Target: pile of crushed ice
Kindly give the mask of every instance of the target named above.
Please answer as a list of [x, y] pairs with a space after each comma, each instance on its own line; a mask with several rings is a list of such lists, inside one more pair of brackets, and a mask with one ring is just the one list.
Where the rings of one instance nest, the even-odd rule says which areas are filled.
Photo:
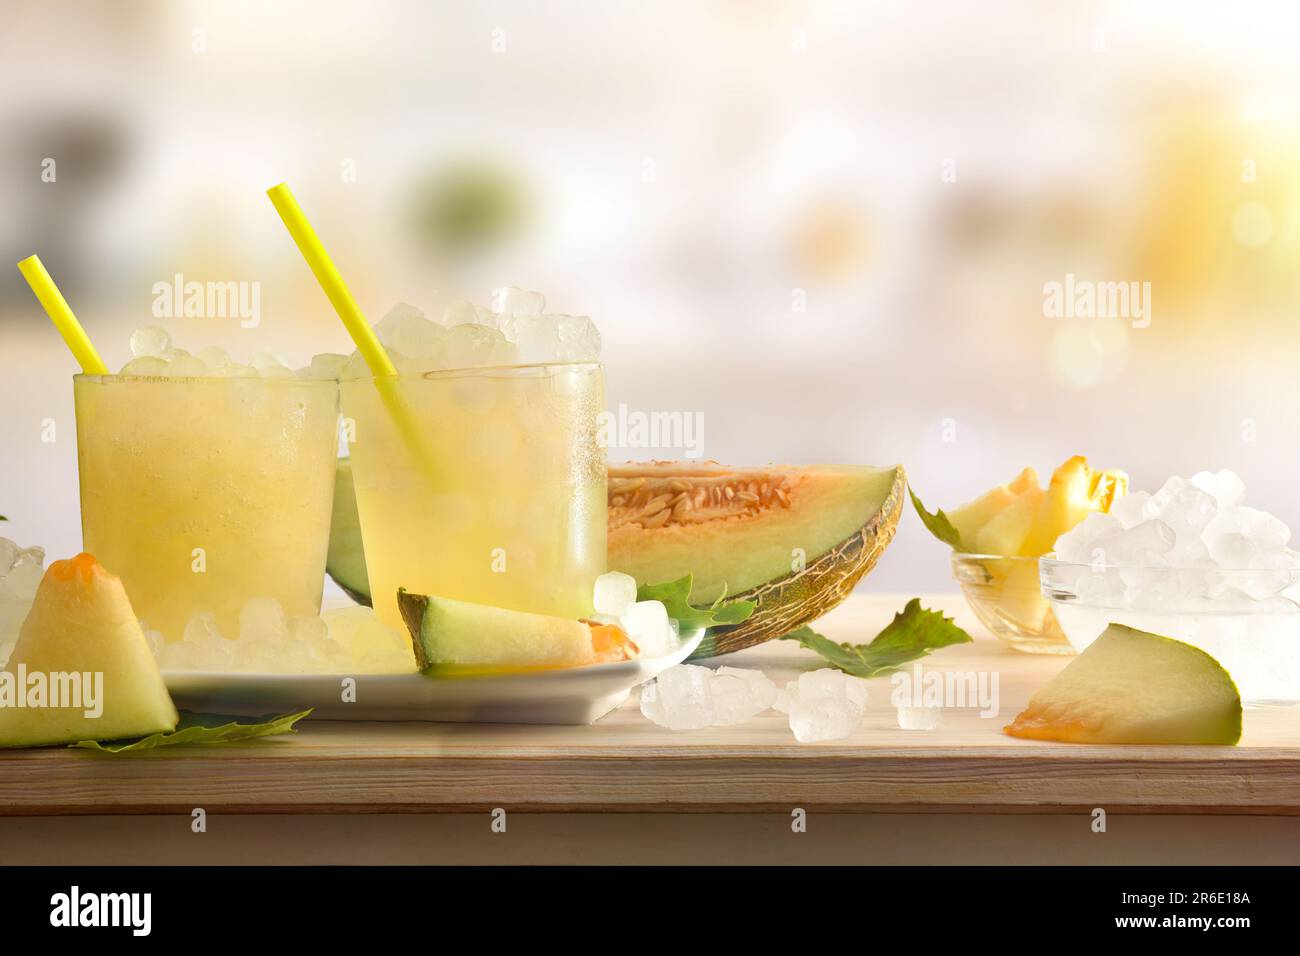
[[[685, 664], [668, 669], [641, 689], [641, 713], [655, 724], [675, 731], [739, 725], [770, 709], [787, 715], [789, 727], [800, 743], [845, 739], [853, 735], [862, 724], [868, 698], [867, 682], [829, 667], [805, 673], [780, 688], [761, 671], [723, 666], [715, 668]], [[941, 712], [936, 708], [899, 707], [897, 717], [902, 729], [934, 729]]]
[[1173, 605], [1214, 607], [1275, 600], [1297, 586], [1300, 554], [1287, 547], [1291, 534], [1287, 525], [1273, 515], [1244, 505], [1245, 485], [1235, 473], [1226, 471], [1197, 473], [1188, 480], [1174, 475], [1155, 493], [1133, 492], [1116, 500], [1109, 513], [1093, 513], [1056, 541], [1056, 556], [1060, 561], [1089, 566], [1078, 570], [1073, 582], [1077, 594], [1084, 603], [1157, 609]]
[[[392, 308], [373, 328], [399, 372], [412, 374], [449, 369], [562, 362], [594, 362], [600, 358], [601, 334], [588, 316], [546, 313], [544, 296], [512, 286], [496, 290], [490, 308], [460, 301], [444, 310], [438, 322], [428, 319], [420, 310], [403, 302]], [[280, 357], [268, 352], [256, 353], [249, 364], [238, 363], [220, 347], [208, 346], [193, 354], [174, 345], [168, 331], [156, 325], [137, 329], [129, 340], [133, 357], [121, 370], [121, 375], [213, 378], [239, 377], [290, 378], [333, 380], [368, 377], [371, 373], [359, 353], [344, 354], [324, 353], [314, 356], [309, 366], [295, 370]]]
[[[373, 328], [400, 372], [411, 373], [489, 366], [598, 361], [601, 349], [601, 337], [590, 317], [545, 312], [545, 296], [513, 286], [496, 290], [490, 308], [465, 301], [454, 303], [442, 312], [439, 322], [431, 321], [416, 307], [403, 303], [392, 308]], [[367, 377], [371, 372], [356, 351], [349, 356], [317, 355], [311, 368], [332, 369], [340, 379]]]
[[637, 646], [641, 658], [662, 656], [677, 648], [679, 640], [679, 622], [670, 618], [664, 604], [658, 600], [636, 601], [637, 583], [630, 575], [619, 572], [609, 572], [597, 577], [594, 588], [595, 622], [619, 626]]
[[296, 372], [279, 357], [267, 352], [255, 353], [249, 365], [236, 362], [226, 351], [216, 346], [206, 346], [194, 354], [174, 345], [169, 332], [158, 326], [145, 326], [134, 331], [129, 339], [133, 358], [122, 367], [119, 374], [129, 376], [155, 376], [197, 378], [241, 378], [252, 377], [275, 378], [330, 378], [319, 369], [307, 368]]
[[145, 631], [162, 670], [315, 674], [361, 674], [414, 673], [416, 666], [409, 636], [379, 621], [371, 608], [358, 606], [327, 610], [318, 617], [288, 617], [274, 598], [251, 599], [241, 610], [237, 637], [223, 636], [211, 614], [201, 613], [190, 618], [180, 641], [167, 642], [158, 631]]
[[44, 572], [45, 550], [40, 547], [22, 548], [9, 539], [0, 538], [0, 666], [5, 665], [17, 640], [21, 626], [32, 606], [38, 586]]

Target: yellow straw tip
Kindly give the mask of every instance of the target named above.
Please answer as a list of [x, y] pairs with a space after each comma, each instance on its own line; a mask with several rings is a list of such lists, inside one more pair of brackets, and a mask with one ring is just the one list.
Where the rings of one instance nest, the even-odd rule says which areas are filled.
[[22, 269], [25, 266], [30, 263], [35, 263], [39, 262], [39, 258], [37, 254], [32, 254], [17, 263], [18, 268]]

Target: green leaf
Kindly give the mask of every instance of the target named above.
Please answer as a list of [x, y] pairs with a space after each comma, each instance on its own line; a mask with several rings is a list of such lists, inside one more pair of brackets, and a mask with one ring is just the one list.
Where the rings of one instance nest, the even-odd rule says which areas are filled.
[[651, 585], [642, 585], [638, 588], [637, 601], [659, 600], [664, 604], [669, 617], [677, 620], [682, 632], [715, 626], [728, 626], [741, 623], [751, 615], [756, 607], [756, 602], [745, 600], [725, 601], [725, 593], [705, 609], [691, 605], [689, 600], [693, 585], [693, 575], [688, 575], [675, 581]]
[[968, 550], [962, 546], [959, 533], [942, 510], [938, 509], [933, 513], [927, 512], [924, 506], [913, 490], [909, 486], [909, 494], [915, 509], [926, 528], [937, 538], [954, 549], [960, 551]]
[[296, 732], [293, 725], [313, 712], [310, 708], [300, 712], [276, 716], [270, 715], [259, 718], [232, 717], [227, 715], [201, 714], [182, 711], [176, 729], [169, 732], [162, 732], [141, 738], [101, 742], [88, 739], [69, 746], [112, 753], [148, 750], [171, 745], [186, 744], [214, 744]]
[[805, 626], [783, 636], [782, 640], [796, 640], [804, 647], [819, 654], [835, 667], [854, 676], [865, 678], [875, 677], [945, 646], [971, 642], [969, 634], [940, 612], [922, 608], [919, 598], [913, 598], [869, 644], [861, 645], [847, 643], [839, 644]]

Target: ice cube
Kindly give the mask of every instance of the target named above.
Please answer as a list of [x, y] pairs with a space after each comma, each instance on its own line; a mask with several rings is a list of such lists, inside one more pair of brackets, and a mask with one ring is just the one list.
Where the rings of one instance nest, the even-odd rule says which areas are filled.
[[435, 359], [441, 356], [446, 347], [444, 342], [447, 331], [435, 323], [422, 317], [407, 317], [401, 321], [392, 333], [392, 347], [403, 356], [419, 360]]
[[766, 708], [759, 703], [754, 694], [754, 688], [749, 681], [741, 677], [714, 672], [710, 685], [710, 693], [713, 699], [714, 715], [713, 726], [732, 726], [744, 723]]
[[1193, 538], [1199, 535], [1216, 516], [1218, 508], [1216, 500], [1213, 496], [1199, 488], [1189, 485], [1176, 493], [1166, 504], [1159, 514], [1159, 518], [1173, 530], [1177, 539], [1186, 537]]
[[1249, 569], [1260, 549], [1258, 544], [1241, 532], [1229, 532], [1217, 536], [1208, 542], [1209, 553], [1219, 567], [1225, 569]]
[[277, 600], [272, 598], [255, 598], [248, 601], [241, 610], [239, 618], [239, 641], [281, 643], [287, 641], [289, 636], [288, 623], [283, 609]]
[[750, 693], [760, 712], [774, 706], [777, 700], [778, 689], [774, 682], [765, 675], [762, 671], [754, 669], [744, 669], [727, 666], [720, 666], [714, 671], [715, 675], [741, 679], [748, 684]]
[[493, 291], [493, 310], [500, 315], [511, 317], [538, 316], [543, 313], [545, 306], [545, 298], [541, 293], [524, 290], [516, 286], [510, 286]]
[[482, 325], [468, 323], [455, 326], [448, 331], [446, 337], [446, 366], [453, 369], [479, 367], [491, 364], [493, 355], [504, 338], [500, 331]]
[[391, 349], [396, 349], [399, 332], [407, 325], [419, 325], [427, 321], [423, 312], [414, 306], [404, 302], [399, 302], [388, 311], [373, 327], [375, 333], [383, 345]]
[[287, 364], [281, 357], [266, 351], [261, 351], [254, 354], [251, 361], [251, 365], [260, 375], [274, 377], [279, 376], [283, 373], [293, 374]]
[[514, 319], [506, 327], [510, 337], [518, 349], [519, 361], [526, 364], [555, 362], [559, 360], [562, 349], [559, 326], [556, 316], [534, 316]]
[[1190, 481], [1191, 484], [1214, 497], [1220, 509], [1238, 507], [1245, 498], [1245, 483], [1233, 472], [1227, 469], [1216, 472], [1201, 471], [1193, 475]]
[[556, 332], [559, 342], [557, 357], [563, 361], [574, 362], [593, 362], [599, 359], [602, 345], [600, 333], [590, 318], [586, 316], [556, 315]]
[[659, 674], [656, 680], [642, 688], [640, 707], [643, 715], [658, 725], [676, 730], [697, 729], [711, 726], [716, 718], [711, 690], [712, 672], [706, 667], [682, 664], [671, 668]]
[[183, 633], [183, 641], [200, 644], [215, 639], [225, 639], [219, 629], [214, 615], [208, 612], [200, 612], [190, 617], [185, 626]]
[[1250, 507], [1239, 507], [1238, 512], [1241, 523], [1241, 532], [1265, 550], [1273, 550], [1285, 547], [1290, 539], [1292, 533], [1286, 524], [1271, 514]]
[[1152, 503], [1156, 509], [1157, 516], [1173, 499], [1176, 495], [1189, 486], [1189, 481], [1179, 476], [1171, 476], [1152, 497]]
[[632, 576], [619, 572], [609, 572], [599, 576], [595, 581], [594, 594], [594, 607], [599, 614], [621, 616], [636, 602], [637, 584]]
[[860, 679], [852, 677], [834, 668], [823, 668], [818, 670], [801, 674], [797, 681], [794, 694], [800, 699], [805, 700], [824, 698], [846, 699], [861, 712], [865, 709], [868, 696], [866, 682]]
[[148, 356], [142, 356], [132, 359], [123, 366], [119, 374], [126, 376], [161, 376], [168, 374], [168, 361], [160, 357]]
[[133, 331], [130, 338], [130, 348], [133, 356], [137, 358], [144, 357], [163, 357], [172, 347], [172, 341], [168, 331], [158, 326], [144, 326]]
[[1171, 528], [1160, 519], [1151, 519], [1126, 530], [1120, 530], [1109, 535], [1099, 543], [1105, 555], [1105, 564], [1115, 566], [1139, 566], [1151, 564], [1149, 555], [1163, 555], [1174, 547], [1175, 535]]
[[6, 590], [16, 599], [29, 601], [34, 599], [40, 582], [44, 574], [45, 551], [39, 545], [24, 549], [19, 549], [3, 579]]
[[21, 550], [16, 543], [6, 538], [0, 537], [0, 577], [7, 575], [17, 560]]
[[899, 706], [896, 711], [897, 721], [900, 728], [904, 730], [934, 730], [940, 725], [943, 711], [941, 707], [925, 706]]
[[217, 346], [209, 345], [200, 349], [196, 355], [197, 359], [201, 360], [205, 365], [212, 369], [221, 368], [234, 364], [229, 354], [223, 349]]
[[313, 356], [310, 365], [298, 373], [305, 378], [315, 380], [340, 380], [349, 361], [349, 356], [333, 353], [320, 353]]
[[656, 657], [670, 652], [676, 645], [676, 637], [671, 626], [666, 609], [662, 602], [655, 600], [634, 602], [621, 618], [624, 629], [640, 649], [643, 657]]
[[[1148, 492], [1138, 491], [1119, 496], [1111, 506], [1109, 512], [1125, 530], [1156, 516], [1156, 509], [1152, 501], [1152, 497]], [[1091, 512], [1086, 519], [1102, 515], [1102, 512]]]
[[800, 698], [791, 700], [789, 715], [789, 725], [797, 740], [802, 743], [843, 739], [852, 735], [861, 724], [863, 712], [845, 697], [819, 697], [808, 699]]
[[168, 363], [165, 375], [183, 378], [198, 378], [207, 377], [210, 373], [208, 365], [196, 356], [188, 355], [179, 357]]
[[[452, 303], [442, 312], [441, 323], [448, 328], [463, 324], [473, 324], [479, 321], [479, 311], [473, 303], [466, 301], [460, 301]], [[491, 326], [496, 324], [492, 321]]]

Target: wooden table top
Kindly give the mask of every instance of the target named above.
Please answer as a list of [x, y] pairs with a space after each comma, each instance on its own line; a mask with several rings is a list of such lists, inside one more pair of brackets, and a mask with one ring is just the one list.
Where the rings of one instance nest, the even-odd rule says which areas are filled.
[[[1300, 707], [1247, 710], [1242, 744], [1231, 747], [1065, 745], [1012, 739], [1001, 731], [1034, 691], [1070, 660], [1013, 653], [986, 633], [957, 595], [935, 595], [923, 602], [955, 616], [976, 640], [926, 658], [926, 669], [997, 673], [1000, 709], [996, 717], [982, 718], [976, 709], [948, 709], [936, 731], [902, 731], [897, 725], [888, 677], [873, 681], [864, 725], [848, 740], [811, 744], [796, 743], [784, 714], [770, 711], [739, 727], [673, 732], [642, 718], [635, 693], [622, 707], [591, 726], [548, 726], [305, 721], [297, 735], [221, 747], [184, 747], [117, 756], [63, 748], [0, 752], [0, 815], [187, 812], [191, 810], [293, 813], [470, 811], [495, 808], [548, 811], [786, 811], [794, 807], [834, 810], [918, 812], [1062, 812], [1099, 807], [1130, 812], [1300, 814]], [[906, 601], [904, 595], [857, 595], [819, 623], [817, 629], [837, 640], [868, 641]], [[725, 658], [727, 665], [762, 668], [779, 683], [818, 664], [818, 657], [789, 642], [775, 642]]]

